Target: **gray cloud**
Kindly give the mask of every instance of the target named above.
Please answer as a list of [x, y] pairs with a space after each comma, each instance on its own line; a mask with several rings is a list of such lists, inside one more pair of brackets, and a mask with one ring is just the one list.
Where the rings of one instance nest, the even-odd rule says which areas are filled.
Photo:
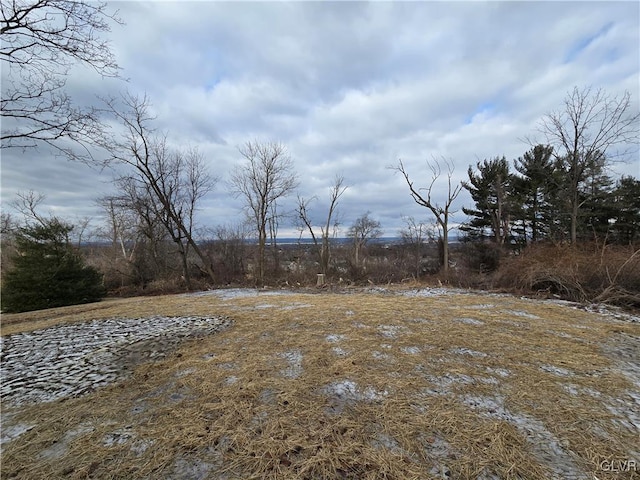
[[[127, 26], [114, 26], [110, 39], [127, 82], [101, 79], [82, 68], [75, 69], [68, 83], [70, 94], [80, 104], [93, 104], [97, 96], [113, 95], [125, 89], [138, 94], [147, 93], [152, 101], [158, 130], [166, 131], [175, 147], [198, 146], [214, 174], [223, 179], [203, 205], [200, 221], [208, 226], [238, 221], [240, 202], [229, 195], [224, 179], [241, 158], [236, 148], [250, 139], [280, 140], [288, 146], [301, 181], [300, 195], [319, 198], [313, 209], [321, 219], [335, 174], [342, 174], [350, 187], [339, 207], [345, 226], [369, 210], [390, 235], [402, 226], [401, 214], [429, 220], [428, 213], [413, 203], [401, 178], [386, 167], [402, 159], [417, 183], [429, 181], [430, 173], [424, 161], [445, 158], [454, 163], [454, 180], [465, 179], [467, 167], [482, 159], [505, 155], [509, 160], [520, 156], [530, 147], [521, 139], [537, 136], [536, 125], [543, 114], [559, 107], [573, 85], [601, 87], [614, 95], [630, 90], [637, 110], [640, 89], [637, 79], [640, 72], [639, 23], [640, 7], [634, 2], [373, 2], [114, 2]], [[17, 192], [32, 189], [47, 195], [48, 207], [67, 214], [92, 215], [99, 224], [101, 212], [93, 205], [96, 197], [110, 192], [110, 174], [60, 160], [46, 151], [2, 152], [2, 201], [5, 205]], [[639, 175], [638, 158], [615, 166], [616, 173]], [[471, 204], [467, 194], [462, 194], [456, 207]], [[295, 197], [283, 203], [282, 210], [293, 209]], [[444, 188], [437, 188], [436, 196], [444, 200]]]

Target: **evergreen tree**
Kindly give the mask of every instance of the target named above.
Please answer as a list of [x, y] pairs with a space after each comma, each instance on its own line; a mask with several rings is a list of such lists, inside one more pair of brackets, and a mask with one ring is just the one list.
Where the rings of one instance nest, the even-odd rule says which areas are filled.
[[5, 274], [2, 291], [2, 310], [6, 312], [21, 312], [91, 302], [100, 300], [105, 294], [100, 273], [94, 268], [85, 266], [83, 260], [74, 250], [68, 237], [74, 227], [55, 218], [41, 220], [40, 224], [28, 225], [19, 229], [16, 234], [17, 253], [13, 259], [13, 268]]
[[557, 190], [554, 180], [556, 176], [554, 163], [552, 159], [553, 147], [544, 145], [537, 145], [514, 162], [514, 168], [521, 176], [515, 178], [513, 184], [514, 188], [513, 194], [517, 197], [520, 208], [518, 211], [523, 223], [522, 229], [523, 236], [535, 243], [537, 241], [548, 236], [553, 217], [551, 197]]
[[623, 176], [618, 181], [611, 195], [614, 213], [611, 224], [612, 239], [617, 243], [630, 245], [640, 240], [640, 180], [630, 176]]
[[601, 156], [599, 161], [594, 162], [588, 166], [583, 184], [580, 190], [580, 213], [578, 219], [578, 236], [584, 239], [600, 239], [605, 238], [608, 234], [611, 221], [616, 215], [615, 207], [612, 196], [613, 182], [611, 178], [604, 173], [604, 156]]
[[472, 217], [471, 221], [466, 225], [462, 226], [461, 230], [465, 231], [473, 238], [484, 238], [489, 230], [491, 239], [498, 245], [502, 245], [510, 238], [511, 216], [513, 209], [513, 199], [511, 192], [514, 177], [509, 171], [509, 165], [505, 157], [496, 157], [496, 158], [477, 163], [478, 174], [474, 172], [471, 166], [468, 171], [469, 182], [463, 182], [463, 186], [469, 191], [475, 203], [475, 209], [462, 208], [464, 213]]

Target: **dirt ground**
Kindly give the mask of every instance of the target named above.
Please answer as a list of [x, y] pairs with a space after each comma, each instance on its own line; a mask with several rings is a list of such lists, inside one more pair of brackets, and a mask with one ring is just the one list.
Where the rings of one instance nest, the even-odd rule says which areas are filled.
[[[255, 478], [326, 479], [615, 479], [640, 478], [640, 318], [604, 309], [588, 310], [571, 304], [457, 290], [376, 288], [366, 290], [308, 293], [284, 291], [223, 290], [183, 295], [117, 300], [52, 310], [2, 316], [2, 478], [50, 479], [242, 479]], [[29, 396], [38, 387], [43, 394]]]

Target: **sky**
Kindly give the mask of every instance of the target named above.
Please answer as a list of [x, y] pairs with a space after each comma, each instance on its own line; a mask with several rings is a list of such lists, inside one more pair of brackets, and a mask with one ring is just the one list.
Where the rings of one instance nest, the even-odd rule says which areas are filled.
[[[538, 128], [544, 115], [560, 109], [566, 96], [575, 87], [603, 88], [611, 96], [631, 92], [633, 113], [638, 111], [640, 94], [640, 3], [632, 2], [221, 2], [160, 1], [154, 2], [112, 2], [107, 5], [124, 21], [124, 25], [113, 24], [108, 37], [125, 80], [103, 78], [83, 66], [74, 68], [67, 81], [67, 92], [77, 104], [98, 104], [97, 96], [116, 95], [124, 91], [150, 97], [156, 126], [176, 148], [198, 148], [210, 173], [220, 179], [213, 192], [203, 199], [196, 219], [201, 227], [232, 226], [243, 222], [242, 201], [231, 194], [230, 173], [243, 161], [238, 149], [248, 141], [276, 141], [286, 145], [299, 180], [298, 190], [280, 202], [280, 212], [293, 211], [297, 195], [316, 199], [308, 207], [315, 225], [323, 224], [335, 175], [342, 175], [348, 188], [339, 201], [338, 216], [343, 232], [365, 212], [380, 223], [385, 236], [396, 236], [408, 217], [432, 224], [431, 214], [413, 201], [403, 177], [391, 169], [401, 159], [416, 187], [427, 187], [432, 177], [427, 162], [449, 162], [454, 183], [467, 179], [467, 169], [481, 160], [504, 156], [511, 161], [523, 155], [535, 143], [546, 143]], [[40, 209], [73, 221], [88, 217], [95, 228], [104, 223], [105, 215], [96, 202], [100, 197], [115, 193], [112, 170], [94, 168], [57, 157], [44, 147], [37, 150], [2, 149], [1, 208], [8, 213], [18, 192], [34, 191], [46, 197]], [[631, 175], [640, 178], [638, 151], [610, 167], [612, 176]], [[453, 225], [467, 220], [460, 209], [474, 205], [464, 189], [454, 204]], [[432, 193], [441, 204], [447, 196], [445, 168]], [[294, 220], [282, 219], [279, 236], [297, 236]]]

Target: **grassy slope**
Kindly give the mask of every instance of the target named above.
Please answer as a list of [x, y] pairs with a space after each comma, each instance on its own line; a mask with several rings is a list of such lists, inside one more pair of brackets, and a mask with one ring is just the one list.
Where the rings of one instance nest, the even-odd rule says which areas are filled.
[[603, 460], [639, 459], [638, 430], [630, 421], [638, 407], [639, 387], [619, 371], [611, 345], [631, 349], [631, 362], [638, 366], [637, 343], [624, 343], [640, 335], [639, 324], [624, 323], [569, 307], [503, 296], [460, 294], [414, 298], [398, 295], [363, 293], [344, 295], [326, 293], [223, 299], [213, 296], [171, 296], [121, 300], [35, 313], [3, 316], [2, 335], [59, 323], [114, 317], [134, 318], [155, 315], [229, 315], [235, 326], [217, 335], [186, 343], [166, 361], [140, 365], [129, 379], [81, 398], [29, 407], [16, 412], [13, 421], [36, 426], [4, 447], [1, 478], [133, 478], [438, 478], [449, 469], [453, 478], [559, 478], [582, 471], [586, 478], [637, 478], [634, 472], [610, 473], [599, 468]]

